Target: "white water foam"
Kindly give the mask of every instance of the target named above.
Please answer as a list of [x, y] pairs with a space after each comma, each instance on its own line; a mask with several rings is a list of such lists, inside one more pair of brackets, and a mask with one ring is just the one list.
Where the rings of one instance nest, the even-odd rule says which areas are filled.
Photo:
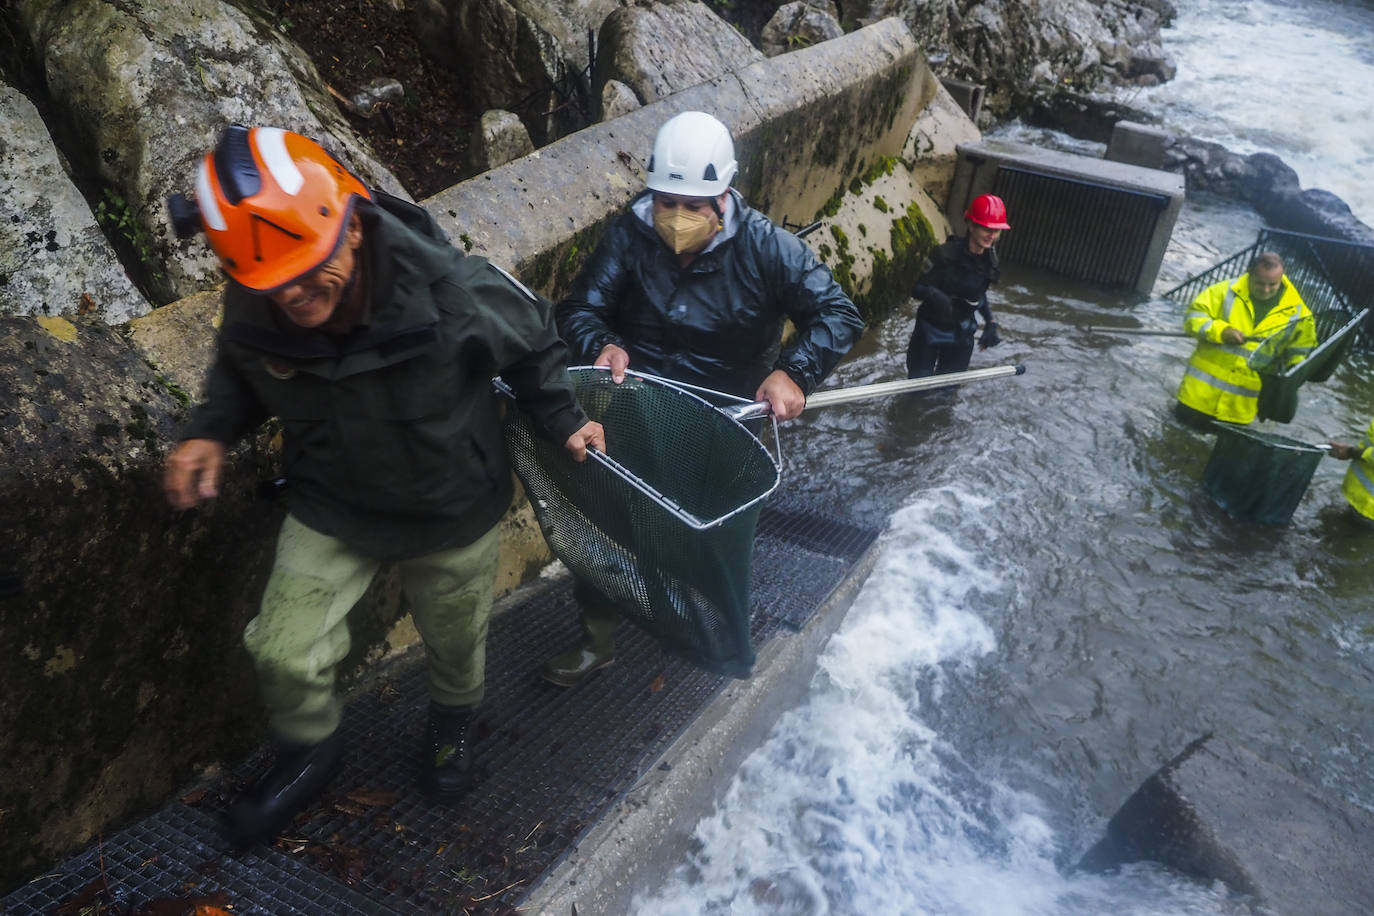
[[1172, 28], [1163, 31], [1164, 46], [1179, 67], [1174, 80], [1139, 92], [1138, 104], [1162, 115], [1166, 129], [1223, 144], [1235, 153], [1273, 152], [1295, 169], [1304, 188], [1322, 188], [1339, 196], [1363, 222], [1374, 225], [1374, 45], [1374, 6], [1354, 0], [1178, 0], [1179, 14]]
[[1007, 598], [1002, 577], [960, 542], [958, 533], [993, 505], [986, 500], [951, 487], [922, 492], [915, 503], [893, 516], [880, 559], [841, 630], [824, 651], [808, 703], [784, 716], [766, 743], [745, 762], [716, 813], [700, 822], [695, 833], [701, 848], [666, 886], [636, 898], [634, 912], [662, 916], [681, 914], [1063, 914], [1068, 913], [1167, 914], [1221, 912], [1222, 889], [1203, 889], [1147, 868], [1132, 868], [1115, 877], [1064, 877], [1055, 866], [1056, 838], [1038, 801], [973, 768], [921, 718], [921, 703], [940, 703], [941, 689], [952, 675], [996, 650], [996, 638], [978, 615], [978, 608]]

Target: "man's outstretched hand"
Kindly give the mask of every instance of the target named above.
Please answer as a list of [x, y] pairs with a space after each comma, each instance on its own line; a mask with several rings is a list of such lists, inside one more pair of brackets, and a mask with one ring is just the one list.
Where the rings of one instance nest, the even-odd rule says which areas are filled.
[[174, 509], [183, 510], [191, 508], [203, 500], [217, 496], [225, 455], [225, 445], [217, 440], [205, 439], [188, 439], [181, 442], [168, 457], [164, 469], [163, 488], [168, 501]]
[[797, 417], [805, 409], [806, 399], [800, 388], [784, 370], [775, 370], [763, 380], [755, 395], [755, 401], [767, 401], [774, 416], [779, 420], [787, 420]]
[[571, 453], [574, 459], [579, 462], [585, 461], [588, 447], [605, 453], [606, 448], [604, 429], [601, 424], [594, 421], [589, 421], [567, 438], [565, 446]]

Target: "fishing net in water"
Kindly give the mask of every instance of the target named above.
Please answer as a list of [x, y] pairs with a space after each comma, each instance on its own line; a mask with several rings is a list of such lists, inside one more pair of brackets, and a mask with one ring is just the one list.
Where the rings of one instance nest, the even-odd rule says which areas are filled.
[[1299, 388], [1308, 381], [1320, 383], [1328, 379], [1352, 348], [1357, 338], [1359, 329], [1369, 313], [1366, 309], [1353, 316], [1341, 308], [1314, 313], [1320, 343], [1305, 359], [1293, 365], [1287, 365], [1282, 353], [1293, 335], [1282, 333], [1272, 336], [1255, 349], [1248, 360], [1248, 365], [1259, 374], [1261, 382], [1257, 411], [1258, 419], [1287, 423], [1296, 415]]
[[598, 592], [659, 641], [664, 650], [711, 671], [742, 678], [749, 675], [755, 657], [749, 633], [751, 568], [754, 533], [762, 501], [779, 483], [779, 467], [765, 447], [750, 431], [697, 395], [664, 380], [630, 373], [620, 385], [612, 382], [608, 371], [577, 367], [570, 372], [582, 410], [606, 429], [607, 452], [577, 464], [563, 446], [542, 438], [522, 410], [506, 411], [505, 436], [511, 458], [553, 554], [580, 580]]
[[1203, 475], [1204, 488], [1210, 497], [1232, 516], [1240, 520], [1275, 525], [1287, 524], [1303, 496], [1319, 463], [1326, 452], [1325, 448], [1274, 434], [1226, 424], [1214, 423], [1217, 440]]

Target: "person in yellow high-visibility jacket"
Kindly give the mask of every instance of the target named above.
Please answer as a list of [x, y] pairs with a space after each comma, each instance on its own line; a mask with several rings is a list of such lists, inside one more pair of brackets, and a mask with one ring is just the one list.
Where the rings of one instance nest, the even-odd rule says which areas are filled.
[[1374, 437], [1374, 420], [1370, 425], [1362, 439], [1353, 445], [1336, 442], [1330, 443], [1329, 452], [1333, 458], [1351, 461], [1342, 485], [1342, 492], [1351, 507], [1366, 521], [1374, 525]]
[[1247, 273], [1234, 281], [1221, 281], [1199, 293], [1184, 318], [1184, 330], [1199, 339], [1179, 388], [1175, 411], [1178, 418], [1193, 425], [1206, 424], [1212, 419], [1246, 425], [1256, 418], [1261, 381], [1251, 364], [1252, 354], [1263, 345], [1268, 352], [1278, 346], [1277, 363], [1291, 367], [1305, 358], [1317, 344], [1314, 317], [1294, 286], [1284, 275], [1284, 262], [1276, 252], [1262, 252], [1251, 261]]

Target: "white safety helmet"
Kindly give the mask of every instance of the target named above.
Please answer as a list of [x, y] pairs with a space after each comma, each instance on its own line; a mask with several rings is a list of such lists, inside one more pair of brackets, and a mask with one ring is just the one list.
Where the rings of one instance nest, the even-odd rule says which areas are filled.
[[726, 191], [737, 171], [733, 142], [726, 126], [709, 114], [697, 111], [679, 113], [663, 125], [658, 133], [648, 165], [646, 183], [651, 190], [691, 197], [715, 197]]

